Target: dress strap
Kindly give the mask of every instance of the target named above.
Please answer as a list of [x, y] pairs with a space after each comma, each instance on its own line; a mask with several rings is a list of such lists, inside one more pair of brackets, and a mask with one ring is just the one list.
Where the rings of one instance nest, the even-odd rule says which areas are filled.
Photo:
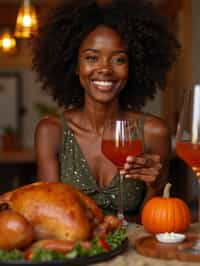
[[143, 146], [142, 144], [143, 148], [142, 146], [143, 152], [144, 154], [145, 150], [145, 144], [144, 131], [144, 127], [145, 123], [146, 113], [142, 113], [140, 117], [140, 128], [142, 132], [142, 138], [143, 142], [142, 140]]
[[142, 113], [140, 117], [140, 126], [144, 133], [144, 127], [145, 121], [146, 113]]
[[64, 112], [61, 112], [60, 117], [62, 126], [64, 131], [69, 129], [66, 119], [64, 115]]

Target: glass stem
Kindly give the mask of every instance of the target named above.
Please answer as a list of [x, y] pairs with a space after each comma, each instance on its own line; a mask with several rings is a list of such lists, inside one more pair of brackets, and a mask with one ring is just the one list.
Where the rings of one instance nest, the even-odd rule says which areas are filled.
[[198, 176], [197, 180], [198, 184], [198, 222], [200, 222], [200, 179]]
[[118, 208], [118, 213], [117, 215], [119, 219], [123, 220], [124, 218], [123, 203], [124, 186], [124, 175], [120, 173], [119, 184], [119, 200], [118, 205], [119, 203]]
[[[196, 241], [194, 243], [191, 248], [192, 253], [197, 254], [199, 255], [200, 253], [200, 237], [198, 236]], [[200, 180], [199, 178], [197, 179], [198, 185], [198, 211], [197, 209], [198, 213], [198, 222], [200, 222]]]

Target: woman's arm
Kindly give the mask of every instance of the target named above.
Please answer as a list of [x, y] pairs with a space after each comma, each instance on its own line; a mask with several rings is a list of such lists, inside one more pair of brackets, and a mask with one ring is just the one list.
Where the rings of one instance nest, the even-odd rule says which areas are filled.
[[168, 177], [168, 172], [169, 160], [171, 149], [171, 139], [169, 129], [167, 125], [163, 120], [156, 117], [151, 117], [147, 119], [146, 128], [146, 134], [145, 138], [146, 146], [146, 153], [149, 154], [154, 154], [159, 155], [162, 167], [159, 174], [156, 178], [154, 182], [150, 183], [149, 184], [149, 196], [160, 195], [162, 194], [163, 189]]
[[60, 178], [59, 175], [58, 150], [61, 142], [61, 138], [62, 130], [60, 122], [58, 118], [53, 116], [51, 117], [47, 117], [42, 119], [38, 124], [35, 133], [35, 146], [37, 166], [37, 179], [41, 181], [54, 182], [59, 181]]

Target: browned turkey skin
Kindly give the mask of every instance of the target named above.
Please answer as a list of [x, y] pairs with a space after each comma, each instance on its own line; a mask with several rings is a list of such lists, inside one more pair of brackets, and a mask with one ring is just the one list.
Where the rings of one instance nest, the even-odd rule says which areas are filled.
[[[40, 242], [43, 247], [48, 246], [56, 247], [57, 245], [62, 248], [66, 246], [66, 250], [78, 240], [85, 241], [89, 240], [95, 235], [104, 236], [120, 227], [121, 227], [121, 222], [117, 217], [110, 215], [104, 217], [101, 210], [91, 198], [79, 190], [67, 184], [59, 183], [36, 182], [32, 184], [24, 186], [4, 194], [0, 196], [0, 205], [5, 209], [8, 205], [10, 214], [7, 214], [4, 222], [0, 223], [2, 235], [4, 231], [4, 227], [8, 229], [8, 223], [15, 222], [17, 218], [19, 223], [23, 220], [23, 235], [24, 239], [21, 244], [17, 246], [17, 248], [24, 247], [24, 243], [30, 244], [31, 239], [35, 241], [41, 240], [45, 240], [47, 241]], [[13, 248], [15, 248], [16, 239], [21, 238], [20, 233], [19, 235], [9, 230], [10, 239], [12, 239], [12, 233], [15, 239], [10, 245]], [[2, 243], [0, 248], [7, 249], [8, 245], [6, 241]], [[15, 215], [13, 217], [12, 212], [17, 213], [25, 219], [20, 218]], [[33, 235], [32, 239], [30, 236], [30, 226], [32, 226]], [[27, 220], [27, 233], [26, 230], [26, 224], [24, 220]], [[7, 211], [2, 210], [0, 214], [1, 214]]]

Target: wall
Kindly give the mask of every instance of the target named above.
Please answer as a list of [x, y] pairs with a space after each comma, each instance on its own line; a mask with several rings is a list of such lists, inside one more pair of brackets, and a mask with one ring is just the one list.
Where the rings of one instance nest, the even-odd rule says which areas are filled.
[[[10, 73], [15, 72], [19, 73], [22, 79], [22, 93], [23, 95], [22, 100], [22, 104], [25, 110], [25, 113], [23, 117], [23, 142], [25, 146], [32, 146], [34, 142], [34, 135], [35, 127], [40, 118], [34, 107], [37, 102], [41, 102], [52, 105], [56, 105], [52, 101], [50, 96], [41, 91], [40, 86], [41, 88], [40, 83], [37, 82], [35, 73], [32, 71], [30, 67], [24, 66], [17, 66], [11, 67], [5, 66], [1, 66], [0, 69], [1, 72], [6, 72]], [[1, 114], [4, 112], [2, 111], [0, 106], [0, 110]]]
[[152, 100], [147, 101], [147, 102], [144, 108], [143, 107], [143, 111], [148, 113], [148, 112], [154, 115], [156, 115], [163, 118], [162, 105], [162, 92], [160, 91], [158, 91], [154, 99]]
[[35, 73], [29, 68], [25, 68], [27, 69], [22, 69], [21, 72], [23, 80], [24, 98], [23, 100], [24, 106], [27, 111], [24, 116], [24, 122], [23, 120], [24, 128], [24, 143], [27, 145], [33, 145], [34, 141], [34, 135], [35, 127], [38, 122], [40, 118], [34, 107], [37, 102], [42, 102], [48, 104], [54, 104], [50, 96], [43, 92], [41, 89], [40, 83], [37, 82]]

